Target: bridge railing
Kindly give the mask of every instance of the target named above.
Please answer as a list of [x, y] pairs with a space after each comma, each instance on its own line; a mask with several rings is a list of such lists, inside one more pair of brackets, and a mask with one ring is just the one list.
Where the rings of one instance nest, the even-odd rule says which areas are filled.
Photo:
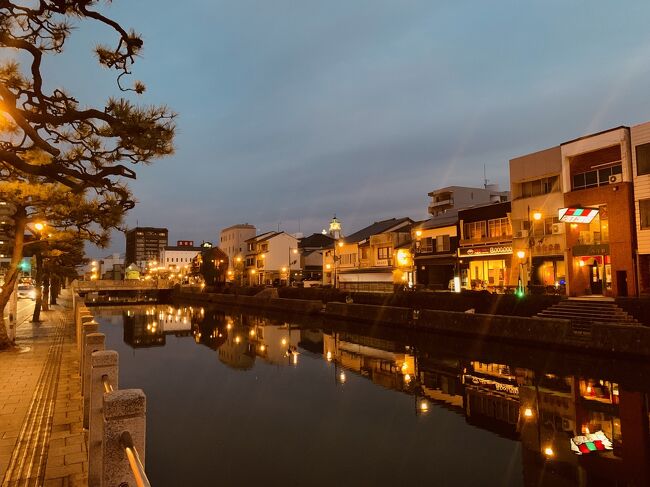
[[79, 292], [92, 292], [106, 290], [146, 290], [169, 289], [173, 287], [174, 283], [169, 280], [162, 279], [158, 280], [99, 280], [83, 281], [77, 280], [73, 282], [73, 288]]
[[74, 312], [80, 355], [80, 369], [83, 403], [83, 426], [87, 430], [88, 448], [88, 483], [89, 487], [102, 486], [127, 486], [151, 487], [145, 471], [146, 397], [142, 389], [118, 389], [119, 368], [119, 354], [112, 350], [105, 350], [105, 335], [98, 332], [98, 326], [82, 299], [75, 293], [73, 299]]

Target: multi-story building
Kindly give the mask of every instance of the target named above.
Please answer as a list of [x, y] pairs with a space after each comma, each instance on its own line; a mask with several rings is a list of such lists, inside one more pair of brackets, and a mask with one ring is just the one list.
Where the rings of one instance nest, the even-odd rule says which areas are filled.
[[11, 205], [5, 201], [0, 201], [0, 276], [4, 276], [4, 275], [9, 267], [13, 250], [13, 238], [12, 233], [13, 221], [11, 217], [12, 211]]
[[163, 268], [167, 271], [179, 271], [190, 268], [194, 259], [203, 249], [202, 247], [194, 245], [194, 241], [185, 240], [181, 241], [177, 241], [177, 246], [165, 246], [161, 251], [159, 257], [159, 267]]
[[453, 286], [454, 290], [460, 291], [459, 286], [454, 285], [454, 278], [459, 277], [457, 252], [458, 246], [458, 210], [451, 209], [413, 226], [411, 234], [414, 245], [414, 263], [416, 278], [416, 284], [434, 290], [444, 290], [449, 289]]
[[565, 252], [566, 246], [565, 225], [559, 222], [558, 213], [564, 206], [564, 197], [561, 174], [562, 170], [562, 158], [560, 145], [510, 160], [511, 202], [511, 216], [513, 231], [513, 253], [516, 258], [510, 276], [510, 286], [517, 286], [520, 281], [522, 286], [553, 286], [559, 288], [565, 285], [566, 279]]
[[256, 233], [256, 228], [252, 225], [247, 223], [234, 225], [220, 230], [219, 242], [218, 247], [227, 254], [230, 264], [228, 274], [234, 281], [236, 273], [239, 277], [243, 269], [243, 263], [247, 250], [247, 246], [246, 241], [254, 237]]
[[125, 235], [126, 241], [126, 258], [125, 265], [127, 266], [134, 263], [143, 270], [146, 266], [147, 262], [157, 261], [161, 252], [168, 244], [168, 230], [165, 228], [143, 227], [137, 227], [127, 231]]
[[564, 193], [564, 207], [559, 214], [560, 222], [566, 223], [567, 269], [567, 292], [571, 297], [588, 294], [614, 296], [623, 296], [637, 293], [637, 281], [634, 258], [636, 246], [635, 229], [631, 139], [629, 127], [619, 127], [566, 142], [561, 145], [562, 164], [562, 189]]
[[639, 292], [645, 294], [650, 293], [650, 121], [639, 125], [632, 126], [630, 130], [631, 142], [631, 149], [634, 183], [634, 208], [635, 212], [637, 244], [637, 261], [639, 288]]
[[246, 240], [247, 252], [245, 258], [245, 269], [249, 285], [283, 285], [300, 278], [301, 267], [298, 244], [298, 238], [285, 232], [267, 232]]
[[411, 243], [410, 229], [413, 222], [409, 217], [385, 220], [375, 223], [337, 241], [331, 249], [325, 251], [323, 256], [324, 284], [352, 291], [392, 292], [395, 285], [414, 285], [412, 257], [410, 249]]
[[509, 199], [509, 191], [499, 191], [498, 185], [487, 185], [483, 188], [457, 186], [451, 186], [435, 190], [427, 194], [431, 197], [428, 209], [431, 216], [436, 216], [452, 209], [456, 210], [473, 206], [506, 201]]
[[512, 254], [512, 228], [510, 219], [511, 203], [509, 202], [495, 203], [459, 211], [459, 222], [460, 238], [458, 251], [461, 287], [465, 289], [486, 290], [497, 292], [503, 292], [508, 285]]

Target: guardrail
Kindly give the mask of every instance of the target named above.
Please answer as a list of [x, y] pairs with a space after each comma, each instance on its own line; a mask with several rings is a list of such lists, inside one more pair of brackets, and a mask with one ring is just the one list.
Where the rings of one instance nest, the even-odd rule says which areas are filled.
[[83, 405], [83, 425], [88, 433], [88, 486], [93, 487], [121, 486], [151, 487], [145, 469], [146, 397], [142, 389], [128, 389], [120, 390], [118, 386], [118, 371], [119, 357], [117, 351], [105, 350], [105, 335], [98, 332], [98, 325], [80, 297], [73, 292], [73, 307], [80, 361], [79, 373], [81, 378]]

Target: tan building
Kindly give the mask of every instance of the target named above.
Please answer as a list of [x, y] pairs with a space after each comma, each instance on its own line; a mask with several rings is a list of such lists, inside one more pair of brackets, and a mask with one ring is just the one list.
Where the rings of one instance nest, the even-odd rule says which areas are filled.
[[218, 247], [228, 255], [229, 266], [228, 272], [229, 280], [238, 282], [243, 271], [245, 255], [247, 251], [247, 246], [246, 241], [254, 237], [256, 233], [256, 228], [252, 225], [247, 223], [243, 224], [239, 224], [228, 227], [220, 231], [219, 242]]
[[394, 218], [375, 223], [337, 241], [333, 248], [326, 250], [323, 256], [323, 283], [351, 291], [392, 292], [396, 284], [414, 285], [413, 266], [410, 248], [411, 244], [410, 226], [414, 223], [410, 218]]
[[511, 202], [511, 215], [513, 234], [513, 267], [510, 277], [510, 286], [517, 286], [520, 278], [523, 286], [550, 286], [562, 288], [566, 280], [565, 254], [566, 244], [564, 224], [559, 224], [558, 211], [565, 206], [561, 175], [562, 171], [562, 158], [560, 145], [510, 160]]

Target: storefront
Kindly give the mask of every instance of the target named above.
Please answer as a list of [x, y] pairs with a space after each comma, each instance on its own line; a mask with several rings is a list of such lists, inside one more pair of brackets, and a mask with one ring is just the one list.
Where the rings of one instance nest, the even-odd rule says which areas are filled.
[[458, 251], [460, 270], [461, 284], [462, 289], [477, 290], [487, 290], [493, 292], [503, 292], [508, 284], [509, 274], [511, 266], [512, 254], [512, 245], [494, 245], [494, 246], [459, 248]]

